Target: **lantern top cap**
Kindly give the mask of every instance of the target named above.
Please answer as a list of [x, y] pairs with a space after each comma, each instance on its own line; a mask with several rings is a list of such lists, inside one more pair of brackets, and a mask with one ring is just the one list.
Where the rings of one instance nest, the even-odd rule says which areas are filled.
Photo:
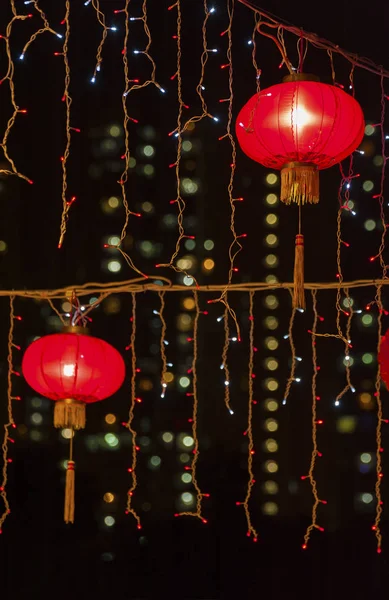
[[284, 77], [282, 80], [283, 83], [298, 81], [307, 81], [320, 82], [320, 78], [314, 75], [303, 73], [293, 73]]
[[61, 332], [64, 333], [72, 333], [76, 334], [89, 335], [89, 331], [87, 328], [80, 326], [64, 326]]

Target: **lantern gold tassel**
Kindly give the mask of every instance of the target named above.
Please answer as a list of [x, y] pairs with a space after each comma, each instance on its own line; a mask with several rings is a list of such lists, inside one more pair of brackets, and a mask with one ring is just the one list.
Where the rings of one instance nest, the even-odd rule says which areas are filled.
[[294, 276], [293, 306], [294, 308], [301, 309], [305, 309], [304, 277], [304, 236], [301, 234], [297, 234], [295, 242], [295, 253]]
[[74, 461], [70, 460], [68, 462], [66, 476], [65, 494], [64, 513], [64, 519], [65, 523], [74, 523], [75, 503], [75, 465]]
[[319, 202], [319, 173], [316, 166], [312, 164], [306, 163], [291, 162], [284, 165], [281, 171], [281, 201], [287, 204], [296, 203], [299, 205], [308, 203], [315, 204]]
[[72, 399], [67, 399], [55, 402], [54, 415], [54, 426], [57, 428], [70, 428], [76, 430], [83, 429], [85, 428], [86, 418], [85, 404], [80, 402], [75, 401]]

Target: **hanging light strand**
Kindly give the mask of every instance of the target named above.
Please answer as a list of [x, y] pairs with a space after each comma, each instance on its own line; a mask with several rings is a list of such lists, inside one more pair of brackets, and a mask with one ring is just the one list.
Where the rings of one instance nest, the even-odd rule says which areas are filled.
[[68, 51], [70, 35], [70, 0], [66, 0], [65, 5], [65, 16], [63, 21], [65, 26], [65, 34], [62, 52], [64, 64], [65, 72], [64, 91], [62, 99], [65, 104], [66, 115], [65, 120], [65, 129], [66, 141], [65, 150], [61, 160], [62, 168], [62, 202], [63, 206], [62, 210], [58, 248], [62, 247], [66, 233], [69, 214], [71, 207], [75, 201], [75, 197], [68, 199], [67, 195], [68, 181], [68, 171], [67, 167], [70, 154], [71, 144], [71, 111], [72, 99], [70, 93], [70, 89], [71, 71], [68, 56]]
[[191, 369], [192, 375], [192, 385], [193, 409], [192, 416], [190, 420], [192, 424], [192, 435], [194, 442], [192, 453], [193, 459], [190, 467], [192, 478], [192, 484], [196, 493], [196, 511], [184, 511], [175, 514], [176, 517], [183, 516], [190, 516], [200, 519], [204, 524], [208, 521], [203, 517], [202, 510], [202, 498], [210, 495], [202, 493], [197, 480], [197, 465], [199, 457], [198, 421], [198, 404], [197, 375], [198, 347], [198, 325], [200, 314], [199, 302], [198, 297], [198, 292], [194, 289], [193, 294], [195, 305], [195, 314], [193, 326], [193, 357]]
[[[377, 553], [381, 553], [382, 546], [381, 520], [383, 511], [382, 490], [381, 491], [383, 473], [382, 470], [382, 434], [383, 412], [383, 407], [380, 388], [381, 386], [380, 365], [378, 361], [377, 368], [377, 372], [375, 384], [375, 395], [377, 406], [376, 444], [376, 481], [375, 485], [376, 507], [375, 521], [372, 528], [375, 534], [377, 542]], [[377, 356], [378, 358], [380, 348], [382, 333], [382, 290], [380, 285], [377, 285], [376, 292], [375, 301], [379, 310], [377, 318]]]
[[165, 292], [161, 290], [158, 294], [160, 299], [160, 306], [159, 315], [161, 322], [162, 328], [161, 326], [160, 347], [160, 352], [162, 364], [161, 379], [161, 397], [164, 397], [166, 392], [167, 384], [166, 373], [167, 375], [167, 367], [166, 344], [165, 346], [166, 338], [167, 324], [164, 316], [165, 302], [164, 296]]
[[10, 296], [9, 332], [8, 333], [8, 350], [7, 361], [8, 365], [7, 382], [7, 407], [8, 421], [4, 426], [4, 434], [2, 446], [3, 463], [2, 472], [2, 479], [0, 489], [0, 495], [4, 504], [4, 510], [0, 517], [0, 534], [2, 531], [2, 527], [10, 511], [10, 506], [6, 488], [8, 480], [8, 465], [13, 461], [9, 456], [9, 442], [14, 442], [10, 434], [10, 429], [15, 428], [15, 424], [13, 416], [12, 402], [15, 398], [12, 391], [13, 387], [12, 382], [13, 375], [16, 374], [13, 365], [14, 333], [15, 314], [14, 313], [14, 296]]
[[131, 476], [131, 485], [127, 494], [127, 501], [126, 514], [131, 514], [135, 519], [137, 523], [137, 528], [141, 530], [141, 525], [140, 518], [132, 505], [132, 503], [134, 492], [137, 487], [137, 478], [136, 473], [137, 459], [137, 455], [139, 448], [137, 445], [137, 433], [133, 426], [134, 414], [136, 403], [136, 378], [137, 372], [136, 359], [137, 361], [135, 344], [136, 340], [136, 295], [133, 291], [131, 294], [132, 302], [132, 316], [131, 320], [132, 324], [130, 341], [131, 359], [131, 398], [128, 421], [125, 425], [131, 434], [132, 436], [132, 457], [131, 466], [128, 470]]
[[224, 400], [226, 407], [230, 414], [234, 413], [232, 412], [230, 401], [230, 375], [228, 363], [228, 354], [230, 343], [229, 315], [228, 308], [225, 304], [225, 309], [223, 317], [224, 331], [224, 343], [222, 353], [222, 365], [224, 381], [225, 382], [224, 389]]
[[252, 419], [253, 415], [252, 410], [253, 405], [254, 361], [254, 318], [253, 314], [254, 296], [254, 292], [249, 292], [249, 319], [250, 323], [249, 334], [249, 353], [248, 386], [248, 417], [246, 434], [248, 441], [248, 482], [245, 500], [241, 503], [236, 503], [243, 505], [245, 513], [247, 525], [247, 536], [252, 538], [255, 543], [258, 539], [258, 534], [252, 523], [250, 511], [250, 501], [253, 487], [255, 483], [253, 468], [253, 457], [255, 453], [254, 446]]
[[182, 23], [181, 0], [177, 0], [175, 4], [169, 7], [169, 9], [176, 8], [177, 13], [176, 36], [177, 53], [176, 71], [174, 77], [177, 81], [177, 96], [178, 106], [175, 136], [177, 140], [177, 147], [176, 162], [170, 166], [175, 168], [176, 182], [176, 197], [174, 201], [177, 205], [178, 238], [177, 238], [174, 251], [168, 263], [156, 265], [159, 267], [169, 267], [178, 272], [183, 273], [189, 277], [188, 273], [174, 264], [177, 257], [180, 251], [182, 239], [186, 238], [184, 224], [184, 215], [186, 204], [184, 199], [181, 194], [181, 177], [182, 137], [183, 129], [182, 125], [184, 105], [182, 87]]
[[20, 60], [24, 60], [25, 55], [27, 50], [32, 43], [37, 39], [37, 37], [46, 32], [53, 34], [58, 38], [62, 38], [62, 35], [52, 29], [47, 18], [45, 13], [40, 7], [37, 0], [33, 0], [30, 2], [38, 13], [43, 23], [43, 27], [38, 30], [32, 34], [30, 38], [24, 46], [22, 52], [20, 56]]
[[94, 83], [96, 79], [97, 73], [100, 71], [103, 58], [102, 57], [103, 48], [108, 34], [108, 27], [107, 27], [104, 13], [101, 11], [100, 4], [99, 0], [92, 0], [92, 6], [95, 10], [98, 23], [102, 26], [102, 35], [101, 39], [97, 48], [96, 57], [96, 61], [94, 70], [91, 82]]
[[5, 42], [5, 50], [7, 57], [7, 67], [6, 74], [0, 78], [0, 85], [7, 81], [8, 83], [10, 95], [10, 101], [12, 108], [12, 113], [7, 123], [0, 145], [3, 151], [4, 159], [9, 163], [9, 167], [0, 169], [0, 175], [14, 175], [32, 184], [33, 181], [19, 171], [14, 161], [11, 157], [8, 150], [8, 140], [18, 115], [26, 112], [25, 110], [21, 110], [16, 101], [14, 77], [14, 63], [12, 58], [11, 45], [11, 41], [13, 26], [18, 20], [23, 21], [33, 16], [32, 14], [26, 15], [18, 15], [14, 2], [14, 0], [10, 0], [10, 5], [12, 13], [12, 17], [7, 25], [5, 36], [1, 36], [1, 40]]
[[314, 501], [312, 509], [311, 523], [307, 528], [304, 538], [303, 549], [307, 549], [311, 534], [314, 529], [321, 531], [325, 529], [317, 524], [317, 513], [319, 505], [323, 501], [319, 498], [315, 476], [315, 470], [317, 458], [320, 454], [318, 450], [317, 435], [317, 428], [320, 423], [317, 418], [317, 373], [318, 375], [317, 363], [316, 332], [318, 319], [316, 290], [311, 291], [312, 297], [313, 310], [314, 316], [312, 328], [312, 366], [313, 368], [312, 379], [312, 451], [309, 471], [307, 476], [303, 476], [302, 479], [308, 479], [310, 484]]
[[287, 381], [283, 398], [283, 404], [286, 405], [287, 401], [290, 394], [292, 384], [295, 380], [296, 362], [296, 350], [293, 337], [293, 332], [294, 322], [296, 314], [296, 308], [292, 308], [291, 316], [290, 317], [287, 337], [289, 340], [290, 349], [291, 353], [291, 363], [289, 376]]
[[118, 182], [120, 186], [123, 205], [125, 212], [125, 218], [120, 237], [119, 243], [116, 247], [130, 268], [139, 274], [146, 278], [147, 276], [138, 269], [130, 256], [121, 247], [127, 235], [127, 230], [129, 222], [131, 216], [141, 217], [140, 213], [135, 212], [130, 209], [126, 189], [130, 167], [130, 163], [131, 155], [130, 150], [129, 125], [134, 119], [129, 115], [127, 107], [127, 96], [134, 87], [129, 87], [129, 81], [128, 46], [130, 30], [130, 21], [129, 10], [130, 0], [125, 0], [125, 7], [121, 10], [124, 14], [125, 24], [125, 30], [122, 53], [122, 59], [124, 79], [124, 90], [121, 97], [123, 114], [124, 150], [122, 157], [124, 161], [124, 168], [122, 173]]
[[227, 297], [228, 288], [232, 282], [233, 275], [236, 270], [235, 263], [236, 258], [243, 248], [240, 240], [246, 236], [246, 234], [238, 235], [235, 226], [236, 200], [234, 197], [234, 183], [236, 167], [236, 160], [237, 156], [235, 139], [232, 133], [233, 105], [233, 75], [232, 52], [232, 28], [235, 4], [235, 0], [228, 0], [227, 5], [229, 22], [226, 31], [228, 43], [227, 52], [227, 64], [222, 66], [228, 69], [229, 74], [228, 83], [229, 90], [228, 105], [228, 116], [226, 129], [226, 133], [218, 139], [222, 140], [227, 137], [230, 142], [231, 148], [230, 176], [227, 190], [229, 199], [231, 212], [230, 217], [230, 229], [233, 238], [229, 248], [229, 259], [230, 263], [228, 275], [228, 282], [220, 297], [212, 302], [223, 302], [228, 309], [230, 315], [234, 321], [240, 339], [240, 330], [237, 318], [235, 312], [230, 308]]

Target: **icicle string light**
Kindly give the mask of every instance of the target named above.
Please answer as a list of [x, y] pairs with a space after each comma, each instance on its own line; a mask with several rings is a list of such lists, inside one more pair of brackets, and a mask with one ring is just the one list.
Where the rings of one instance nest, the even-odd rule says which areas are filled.
[[7, 401], [8, 421], [4, 426], [4, 434], [2, 446], [3, 465], [2, 468], [2, 479], [0, 489], [0, 495], [4, 504], [4, 510], [0, 517], [0, 532], [1, 534], [3, 525], [10, 511], [10, 507], [6, 489], [8, 478], [8, 464], [13, 460], [9, 458], [8, 442], [10, 441], [10, 429], [15, 427], [15, 423], [13, 417], [12, 402], [14, 398], [12, 391], [12, 379], [14, 372], [13, 363], [14, 333], [14, 324], [15, 320], [14, 307], [14, 296], [10, 296], [9, 332], [8, 333], [8, 350], [7, 361], [8, 365], [7, 384]]
[[[170, 279], [159, 275], [148, 276], [147, 281], [142, 277], [116, 282], [108, 282], [104, 283], [90, 282], [80, 285], [73, 285], [57, 289], [17, 290], [0, 290], [0, 297], [8, 297], [12, 296], [26, 298], [45, 300], [49, 298], [62, 300], [68, 297], [73, 292], [80, 298], [93, 294], [103, 293], [107, 296], [114, 294], [134, 292], [134, 293], [155, 292], [161, 291], [161, 285], [155, 281], [162, 281], [164, 292], [188, 292], [188, 286], [173, 283]], [[250, 282], [248, 283], [231, 284], [228, 288], [228, 293], [272, 290], [272, 291], [284, 289], [290, 292], [293, 290], [293, 282], [284, 283]], [[341, 284], [341, 289], [358, 289], [370, 287], [374, 288], [378, 285], [385, 287], [389, 285], [389, 278], [387, 279], [377, 279], [348, 281]], [[335, 282], [305, 282], [305, 290], [338, 290], [339, 284]], [[196, 286], [196, 291], [203, 293], [213, 293], [222, 292], [227, 284], [222, 284], [209, 284]], [[316, 333], [316, 337], [334, 337], [342, 340], [346, 339], [344, 335], [333, 334], [322, 334]]]
[[232, 414], [233, 412], [231, 408], [230, 399], [230, 374], [228, 364], [228, 353], [230, 342], [229, 315], [228, 308], [226, 304], [223, 318], [224, 330], [224, 343], [222, 353], [222, 363], [223, 375], [225, 383], [224, 388], [224, 400], [227, 410]]
[[247, 234], [238, 235], [235, 226], [236, 199], [234, 197], [234, 182], [236, 167], [236, 159], [237, 157], [235, 139], [232, 133], [233, 111], [233, 75], [232, 52], [232, 28], [235, 4], [235, 0], [228, 0], [227, 5], [229, 22], [226, 31], [228, 41], [227, 54], [227, 66], [229, 75], [228, 82], [229, 91], [228, 104], [228, 117], [227, 121], [226, 132], [220, 139], [228, 138], [231, 145], [231, 153], [230, 176], [228, 186], [228, 194], [231, 212], [230, 221], [230, 228], [233, 238], [229, 248], [229, 257], [230, 263], [228, 275], [228, 282], [220, 297], [213, 302], [223, 302], [228, 309], [230, 315], [233, 319], [240, 339], [239, 326], [235, 313], [229, 306], [227, 297], [228, 287], [231, 283], [235, 269], [235, 261], [237, 256], [243, 247], [240, 241]]
[[258, 94], [261, 88], [260, 85], [260, 79], [261, 71], [259, 68], [256, 58], [256, 49], [257, 51], [256, 42], [256, 36], [258, 28], [259, 23], [261, 18], [259, 14], [254, 12], [254, 28], [252, 34], [251, 42], [252, 46], [252, 63], [255, 71], [256, 79], [256, 90]]
[[253, 312], [254, 296], [254, 292], [249, 292], [249, 320], [250, 324], [249, 333], [249, 366], [248, 373], [248, 417], [246, 434], [248, 441], [248, 474], [249, 478], [245, 500], [241, 503], [244, 507], [247, 525], [247, 536], [252, 538], [255, 543], [258, 539], [258, 534], [252, 523], [249, 505], [252, 491], [255, 481], [253, 470], [253, 455], [255, 454], [254, 445], [252, 420], [253, 414], [252, 410], [253, 404], [254, 362], [254, 317]]
[[136, 521], [139, 530], [141, 527], [140, 518], [132, 505], [133, 494], [137, 486], [136, 465], [137, 467], [137, 453], [139, 449], [137, 445], [137, 433], [133, 426], [134, 414], [136, 403], [136, 376], [137, 372], [136, 359], [136, 350], [135, 346], [136, 338], [136, 295], [133, 291], [131, 294], [132, 302], [132, 314], [131, 323], [132, 323], [130, 340], [131, 360], [131, 397], [128, 421], [127, 421], [126, 425], [132, 436], [132, 457], [131, 466], [128, 470], [131, 477], [131, 485], [127, 494], [127, 503], [126, 514], [132, 514]]
[[317, 523], [317, 513], [319, 505], [321, 501], [318, 495], [317, 484], [315, 477], [315, 471], [316, 461], [319, 454], [317, 442], [317, 429], [318, 425], [317, 414], [317, 376], [318, 372], [317, 365], [316, 333], [318, 318], [317, 305], [316, 290], [312, 290], [312, 294], [313, 312], [314, 316], [312, 328], [312, 368], [313, 366], [312, 378], [312, 451], [309, 471], [307, 476], [305, 476], [301, 479], [308, 479], [310, 483], [314, 502], [312, 509], [311, 523], [307, 528], [304, 539], [303, 549], [306, 549], [313, 529], [324, 530]]
[[205, 70], [208, 60], [210, 51], [208, 47], [207, 30], [208, 20], [211, 14], [207, 4], [207, 0], [204, 0], [203, 4], [204, 10], [204, 17], [202, 25], [202, 38], [203, 44], [201, 58], [200, 57], [201, 67], [200, 78], [196, 87], [196, 91], [201, 103], [202, 110], [202, 114], [190, 117], [182, 126], [182, 132], [185, 132], [191, 123], [198, 123], [207, 117], [213, 119], [214, 117], [208, 111], [207, 105], [203, 94], [204, 88]]
[[380, 129], [382, 165], [381, 171], [379, 195], [380, 217], [382, 225], [382, 234], [379, 249], [376, 258], [379, 257], [380, 263], [382, 270], [382, 277], [384, 280], [387, 276], [388, 266], [385, 262], [383, 254], [385, 249], [385, 241], [388, 228], [385, 217], [384, 202], [385, 174], [387, 163], [389, 156], [386, 156], [385, 121], [386, 109], [386, 97], [384, 85], [385, 83], [383, 75], [381, 75], [380, 84], [381, 82], [381, 117], [379, 125]]
[[288, 399], [291, 389], [292, 384], [295, 380], [296, 360], [296, 350], [293, 337], [293, 332], [294, 322], [296, 314], [297, 309], [292, 307], [292, 310], [289, 322], [288, 335], [289, 342], [291, 353], [291, 362], [290, 373], [287, 381], [285, 390], [283, 398], [283, 404], [285, 405]]
[[199, 455], [198, 424], [198, 402], [197, 379], [198, 344], [198, 325], [200, 313], [198, 294], [194, 289], [193, 294], [195, 305], [195, 314], [193, 328], [193, 357], [191, 369], [192, 375], [192, 385], [193, 407], [193, 411], [191, 420], [192, 424], [192, 435], [194, 442], [193, 451], [192, 449], [193, 459], [191, 465], [192, 484], [196, 493], [196, 511], [182, 511], [174, 516], [191, 516], [199, 519], [204, 523], [208, 522], [202, 515], [202, 498], [209, 495], [202, 493], [197, 480], [197, 466]]
[[55, 31], [51, 28], [48, 20], [45, 14], [38, 4], [38, 0], [32, 0], [31, 4], [32, 4], [35, 9], [39, 14], [43, 23], [43, 27], [36, 31], [30, 38], [23, 48], [22, 52], [19, 59], [23, 60], [27, 50], [31, 44], [35, 41], [38, 36], [46, 32], [46, 31], [53, 34], [58, 37], [62, 39], [62, 35]]
[[157, 265], [160, 267], [169, 267], [173, 269], [177, 272], [182, 272], [189, 276], [186, 272], [175, 265], [175, 261], [180, 251], [182, 241], [185, 237], [184, 216], [186, 205], [185, 201], [181, 194], [181, 179], [180, 172], [181, 168], [182, 146], [182, 135], [183, 131], [182, 124], [183, 112], [184, 104], [182, 92], [182, 69], [181, 65], [182, 57], [182, 42], [181, 38], [182, 32], [182, 23], [181, 0], [178, 0], [173, 6], [177, 12], [176, 38], [177, 52], [177, 58], [175, 78], [177, 81], [177, 97], [178, 105], [176, 129], [177, 149], [176, 162], [172, 165], [175, 169], [176, 181], [176, 195], [175, 202], [177, 206], [178, 213], [177, 217], [178, 229], [178, 236], [174, 251], [168, 263]]
[[160, 352], [162, 364], [161, 379], [161, 397], [164, 397], [165, 395], [167, 384], [166, 376], [167, 372], [167, 363], [166, 350], [165, 346], [167, 326], [166, 321], [164, 316], [165, 302], [164, 296], [165, 292], [161, 290], [158, 294], [160, 299], [160, 306], [159, 315], [161, 322], [162, 328], [161, 326], [160, 348]]
[[314, 47], [320, 49], [329, 50], [342, 56], [355, 67], [359, 67], [377, 75], [389, 78], [389, 71], [384, 69], [369, 59], [351, 53], [341, 48], [337, 45], [327, 40], [318, 37], [317, 34], [304, 31], [301, 27], [298, 27], [282, 21], [283, 20], [261, 9], [249, 0], [237, 0], [242, 4], [267, 21], [266, 24], [278, 28], [279, 32], [283, 33], [285, 31], [290, 32], [298, 38], [302, 38], [308, 42]]
[[[375, 397], [377, 405], [376, 445], [376, 477], [375, 489], [376, 501], [376, 509], [375, 520], [373, 528], [377, 542], [377, 553], [381, 553], [382, 540], [381, 525], [381, 519], [383, 510], [382, 505], [383, 505], [381, 488], [381, 484], [383, 475], [382, 468], [382, 437], [383, 407], [380, 386], [381, 386], [380, 365], [377, 360], [377, 372], [375, 384]], [[375, 300], [378, 308], [377, 325], [377, 358], [379, 352], [382, 334], [382, 291], [381, 286], [377, 286]]]
[[63, 99], [65, 106], [66, 113], [65, 126], [66, 141], [65, 150], [61, 160], [62, 168], [62, 202], [63, 206], [62, 210], [58, 248], [62, 247], [67, 228], [67, 224], [70, 210], [76, 197], [67, 198], [68, 178], [68, 174], [67, 165], [70, 154], [71, 142], [71, 111], [72, 99], [70, 95], [70, 81], [71, 73], [68, 55], [68, 50], [70, 35], [70, 0], [66, 0], [65, 5], [65, 16], [63, 21], [65, 26], [65, 33], [62, 53], [65, 71], [65, 77]]
[[13, 26], [18, 20], [22, 21], [32, 17], [32, 15], [18, 15], [16, 9], [15, 5], [13, 0], [11, 0], [10, 5], [12, 13], [12, 17], [7, 26], [5, 36], [1, 36], [1, 40], [5, 42], [5, 49], [7, 57], [7, 70], [5, 75], [0, 78], [0, 85], [7, 81], [9, 86], [10, 100], [12, 107], [12, 113], [7, 122], [6, 128], [3, 135], [0, 146], [2, 149], [5, 161], [9, 162], [9, 167], [0, 169], [0, 175], [14, 175], [30, 183], [34, 183], [30, 179], [19, 171], [14, 161], [11, 157], [8, 151], [8, 139], [16, 120], [17, 116], [22, 112], [16, 101], [14, 77], [14, 63], [12, 58], [11, 43], [11, 38]]
[[108, 28], [106, 24], [105, 17], [104, 13], [101, 11], [100, 6], [99, 0], [92, 0], [92, 6], [95, 10], [97, 19], [102, 28], [102, 36], [99, 44], [97, 49], [96, 58], [96, 62], [91, 82], [94, 83], [96, 79], [97, 74], [100, 70], [102, 62], [102, 55], [103, 47], [107, 37], [108, 32]]

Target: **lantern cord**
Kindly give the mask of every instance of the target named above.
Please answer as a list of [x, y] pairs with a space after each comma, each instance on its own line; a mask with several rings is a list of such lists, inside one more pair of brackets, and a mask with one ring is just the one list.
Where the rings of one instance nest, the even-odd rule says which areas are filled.
[[298, 204], [298, 233], [301, 234], [302, 222], [301, 205], [302, 204]]
[[346, 51], [334, 43], [320, 37], [314, 33], [307, 32], [299, 27], [295, 26], [265, 10], [258, 7], [252, 0], [237, 0], [242, 4], [262, 17], [270, 21], [269, 26], [278, 27], [285, 31], [287, 31], [298, 37], [302, 37], [306, 40], [313, 46], [319, 49], [330, 50], [342, 56], [355, 66], [366, 70], [385, 78], [389, 78], [389, 71], [384, 69], [382, 66], [377, 65], [371, 60]]
[[[375, 485], [376, 505], [376, 512], [374, 524], [372, 528], [375, 534], [377, 542], [377, 553], [381, 553], [382, 539], [381, 527], [380, 526], [383, 509], [383, 505], [381, 487], [381, 483], [383, 475], [382, 470], [382, 451], [383, 453], [382, 443], [383, 404], [382, 403], [380, 386], [381, 387], [380, 365], [378, 361], [375, 385], [375, 395], [377, 406], [376, 444], [376, 481]], [[377, 325], [378, 329], [377, 334], [377, 356], [379, 355], [382, 332], [382, 315], [383, 311], [381, 293], [381, 286], [377, 286], [376, 291], [376, 296], [375, 301], [378, 308]]]
[[4, 504], [4, 510], [0, 517], [0, 533], [2, 533], [2, 527], [10, 511], [10, 507], [7, 494], [6, 488], [8, 480], [8, 465], [13, 461], [9, 457], [9, 450], [8, 443], [14, 441], [11, 437], [9, 432], [10, 428], [15, 428], [15, 423], [13, 417], [12, 402], [14, 398], [12, 394], [12, 377], [15, 373], [13, 365], [14, 331], [15, 314], [14, 313], [14, 296], [11, 295], [9, 304], [10, 308], [9, 321], [8, 344], [8, 350], [7, 361], [8, 365], [7, 378], [7, 399], [8, 421], [4, 426], [4, 434], [2, 446], [3, 463], [2, 470], [2, 479], [0, 489], [0, 495]]
[[69, 460], [72, 461], [73, 461], [73, 438], [75, 434], [74, 430], [72, 427], [70, 430], [71, 433], [69, 443]]

